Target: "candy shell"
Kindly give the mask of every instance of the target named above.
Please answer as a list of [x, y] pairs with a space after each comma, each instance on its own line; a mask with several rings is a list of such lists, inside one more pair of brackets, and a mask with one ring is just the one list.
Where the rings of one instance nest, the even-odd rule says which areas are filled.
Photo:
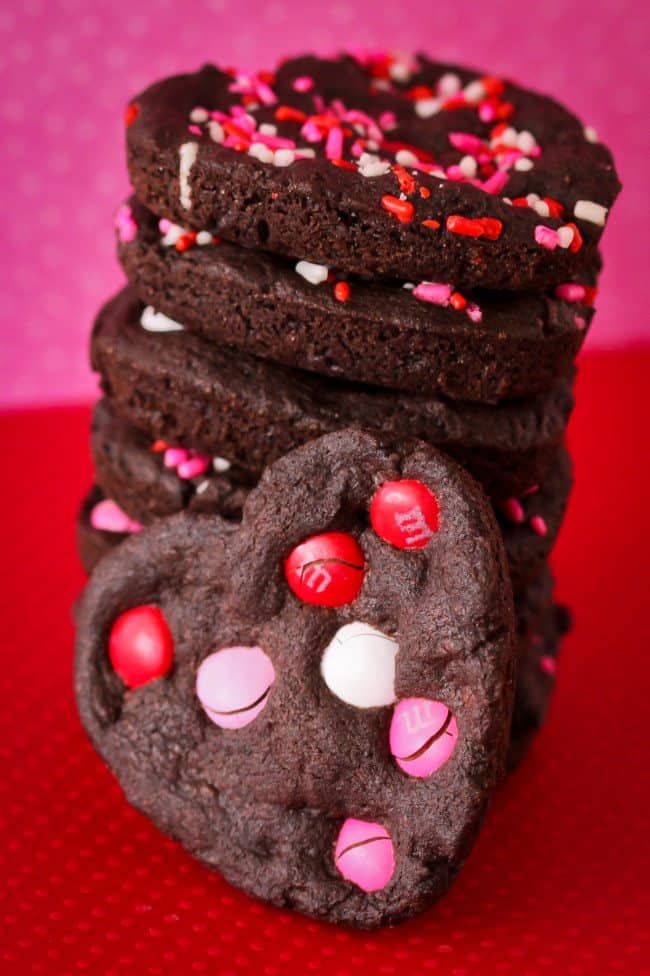
[[324, 651], [321, 661], [321, 674], [330, 691], [340, 699], [348, 704], [361, 708], [379, 707], [389, 705], [395, 701], [395, 657], [399, 649], [397, 641], [369, 625], [358, 621], [340, 627]]
[[411, 479], [404, 479], [395, 481], [386, 482], [375, 492], [370, 505], [370, 518], [373, 529], [380, 538], [399, 549], [412, 549], [425, 547], [439, 528], [439, 505], [435, 496], [427, 486], [419, 481]]
[[217, 725], [225, 729], [240, 729], [249, 724], [259, 715], [266, 705], [271, 687], [275, 679], [275, 671], [269, 656], [258, 646], [233, 646], [220, 649], [203, 660], [197, 672], [196, 693], [208, 717]]
[[166, 675], [172, 669], [174, 645], [172, 636], [161, 610], [157, 606], [143, 605], [132, 609], [120, 615], [113, 624], [109, 637], [108, 652], [112, 666], [124, 683], [130, 688], [136, 688], [152, 680]]
[[409, 698], [401, 701], [395, 707], [389, 733], [390, 750], [400, 768], [410, 776], [421, 778], [429, 777], [438, 770], [448, 761], [454, 750], [458, 739], [458, 726], [455, 718], [447, 706], [441, 702], [422, 698]]
[[350, 881], [367, 893], [381, 890], [388, 884], [394, 872], [395, 863], [393, 842], [386, 828], [377, 823], [348, 818], [344, 823], [338, 835], [335, 850], [335, 863], [338, 870], [345, 879]]
[[338, 607], [352, 602], [359, 594], [365, 574], [365, 557], [356, 539], [347, 533], [329, 532], [310, 537], [294, 548], [284, 563], [285, 576], [290, 587], [297, 597], [306, 603], [329, 607]]

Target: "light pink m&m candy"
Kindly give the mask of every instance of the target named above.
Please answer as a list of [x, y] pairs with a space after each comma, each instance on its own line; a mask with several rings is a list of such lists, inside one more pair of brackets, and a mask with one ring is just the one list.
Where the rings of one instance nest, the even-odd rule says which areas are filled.
[[395, 706], [389, 734], [390, 749], [399, 767], [411, 777], [426, 778], [438, 770], [447, 762], [454, 750], [458, 737], [458, 728], [456, 720], [448, 707], [441, 702], [420, 698], [409, 698], [401, 701]]
[[265, 707], [275, 676], [273, 664], [265, 652], [258, 646], [231, 646], [212, 653], [202, 662], [197, 673], [196, 686], [197, 695], [208, 717], [222, 729], [239, 729], [251, 723]]
[[393, 842], [387, 830], [382, 825], [349, 817], [344, 823], [338, 835], [335, 850], [335, 864], [342, 876], [366, 892], [373, 892], [383, 889], [388, 883], [393, 875], [395, 864]]

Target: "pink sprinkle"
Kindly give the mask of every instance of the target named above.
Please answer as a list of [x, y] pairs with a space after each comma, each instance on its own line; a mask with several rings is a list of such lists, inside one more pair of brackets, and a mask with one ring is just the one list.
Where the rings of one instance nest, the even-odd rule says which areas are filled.
[[528, 157], [533, 158], [538, 158], [541, 156], [542, 150], [540, 146], [536, 144], [536, 145], [531, 148], [527, 153]]
[[525, 519], [525, 514], [521, 504], [516, 498], [510, 498], [502, 502], [500, 507], [505, 515], [512, 521], [516, 523], [523, 523]]
[[321, 95], [315, 93], [312, 97], [315, 109], [317, 114], [323, 114], [325, 108], [325, 104], [324, 100]]
[[301, 128], [301, 135], [309, 142], [319, 142], [323, 140], [323, 135], [319, 127], [310, 119], [308, 119]]
[[469, 318], [475, 323], [480, 323], [482, 320], [482, 310], [477, 304], [469, 302], [465, 310]]
[[367, 137], [372, 140], [379, 143], [383, 141], [383, 133], [373, 118], [366, 113], [359, 110], [349, 110], [342, 113], [342, 119], [354, 125], [357, 124], [363, 125], [366, 129]]
[[454, 181], [465, 181], [465, 175], [458, 165], [455, 164], [448, 167], [446, 171], [446, 174], [449, 180]]
[[583, 285], [572, 283], [565, 283], [567, 284], [558, 285], [555, 290], [556, 296], [560, 299], [572, 302], [579, 302], [583, 301], [586, 295], [586, 290]]
[[277, 102], [277, 98], [275, 94], [269, 86], [258, 78], [255, 78], [254, 83], [254, 93], [264, 105], [269, 106], [274, 104]]
[[195, 135], [202, 136], [203, 132], [199, 126], [194, 124], [188, 125], [188, 130], [191, 134]]
[[518, 159], [522, 158], [524, 154], [518, 150], [509, 150], [508, 152], [499, 155], [499, 164], [502, 169], [510, 169]]
[[313, 88], [315, 83], [313, 78], [309, 76], [299, 76], [294, 79], [292, 86], [294, 90], [303, 93], [308, 92]]
[[141, 523], [131, 519], [115, 502], [109, 499], [104, 499], [94, 506], [90, 514], [90, 523], [93, 528], [103, 531], [122, 533], [140, 531], [142, 527]]
[[434, 283], [423, 281], [412, 292], [413, 296], [420, 300], [443, 306], [448, 304], [453, 290], [450, 285]]
[[449, 141], [451, 145], [462, 153], [474, 156], [478, 155], [484, 147], [481, 139], [471, 134], [458, 132], [453, 132], [449, 134]]
[[523, 495], [527, 497], [538, 492], [539, 490], [539, 484], [534, 484], [529, 487], [523, 491]]
[[130, 242], [136, 237], [137, 231], [137, 225], [132, 215], [132, 210], [127, 204], [123, 204], [118, 209], [115, 216], [115, 226], [117, 230], [120, 241], [125, 242]]
[[177, 472], [179, 477], [183, 479], [189, 479], [205, 473], [208, 469], [212, 459], [207, 455], [197, 453], [185, 461], [178, 465]]
[[159, 219], [158, 225], [159, 229], [162, 234], [166, 234], [171, 228], [173, 226], [171, 221], [166, 218]]
[[261, 143], [274, 150], [279, 149], [296, 149], [296, 141], [289, 138], [268, 135], [258, 131], [255, 134], [254, 141]]
[[396, 127], [397, 122], [395, 113], [391, 111], [383, 111], [379, 117], [379, 124], [383, 130], [388, 131]]
[[543, 655], [540, 660], [540, 669], [546, 674], [552, 677], [556, 676], [557, 668], [557, 663], [555, 659], [549, 655]]
[[485, 102], [480, 105], [478, 114], [481, 121], [485, 123], [489, 123], [495, 120], [496, 116], [496, 109], [494, 105], [489, 102]]
[[574, 317], [574, 324], [580, 331], [584, 331], [586, 327], [586, 321], [583, 317], [576, 314]]
[[357, 139], [352, 145], [350, 151], [352, 156], [357, 159], [361, 157], [365, 151], [365, 146], [362, 141]]
[[189, 450], [179, 447], [165, 449], [164, 456], [164, 465], [168, 468], [174, 468], [183, 463], [189, 460], [190, 456]]
[[247, 149], [250, 144], [250, 140], [244, 141], [243, 137], [241, 137], [234, 135], [228, 135], [221, 144], [225, 147], [230, 148], [234, 148], [241, 149], [243, 143]]
[[533, 531], [540, 536], [546, 536], [548, 531], [547, 525], [543, 517], [537, 515], [530, 518], [530, 526]]
[[343, 130], [339, 127], [333, 127], [329, 132], [327, 136], [325, 148], [325, 153], [328, 159], [341, 159], [343, 148]]
[[498, 170], [481, 184], [483, 191], [494, 194], [500, 193], [504, 188], [509, 179], [509, 174], [502, 170]]
[[550, 250], [555, 250], [558, 245], [558, 232], [544, 225], [537, 225], [535, 228], [534, 235], [535, 241], [542, 246]]
[[[223, 112], [219, 110], [214, 110], [209, 113], [211, 118], [222, 123], [230, 120], [230, 116]], [[233, 115], [235, 114], [233, 110]]]

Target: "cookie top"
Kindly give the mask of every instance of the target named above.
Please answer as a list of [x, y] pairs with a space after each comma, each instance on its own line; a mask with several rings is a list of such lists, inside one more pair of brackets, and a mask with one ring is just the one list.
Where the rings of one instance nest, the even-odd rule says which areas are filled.
[[100, 373], [103, 388], [121, 417], [153, 437], [221, 457], [257, 477], [266, 464], [296, 446], [325, 433], [351, 425], [384, 431], [396, 436], [414, 436], [443, 447], [468, 466], [495, 497], [524, 490], [544, 477], [543, 463], [551, 462], [572, 407], [571, 377], [564, 378], [551, 392], [521, 401], [504, 402], [496, 406], [458, 402], [419, 394], [406, 395], [374, 387], [341, 382], [273, 364], [203, 339], [182, 330], [160, 332], [132, 288], [127, 288], [106, 304], [97, 317], [91, 344], [92, 366]]
[[487, 402], [530, 395], [549, 389], [569, 370], [592, 318], [596, 278], [595, 269], [586, 270], [578, 282], [565, 282], [550, 293], [479, 293], [464, 295], [451, 284], [421, 285], [347, 280], [321, 264], [286, 259], [193, 232], [156, 217], [133, 197], [117, 214], [118, 253], [127, 276], [144, 302], [196, 333], [274, 361], [331, 376], [417, 392], [439, 394], [457, 399]]
[[133, 537], [101, 562], [83, 598], [78, 619], [76, 690], [81, 716], [95, 744], [118, 776], [129, 798], [195, 854], [254, 895], [335, 921], [372, 927], [408, 917], [445, 892], [467, 854], [492, 790], [502, 774], [509, 728], [514, 666], [513, 607], [502, 544], [490, 507], [476, 483], [452, 461], [426, 444], [388, 444], [369, 434], [345, 430], [309, 444], [272, 465], [246, 503], [241, 528], [231, 529], [216, 517], [184, 515], [167, 519]]
[[136, 96], [127, 110], [128, 171], [137, 194], [158, 216], [244, 244], [362, 275], [454, 284], [461, 288], [524, 289], [565, 282], [589, 263], [620, 185], [609, 152], [578, 119], [553, 100], [488, 75], [430, 61], [424, 56], [344, 56], [327, 60], [309, 56], [284, 61], [275, 73], [239, 74], [208, 65], [196, 73], [167, 78]]

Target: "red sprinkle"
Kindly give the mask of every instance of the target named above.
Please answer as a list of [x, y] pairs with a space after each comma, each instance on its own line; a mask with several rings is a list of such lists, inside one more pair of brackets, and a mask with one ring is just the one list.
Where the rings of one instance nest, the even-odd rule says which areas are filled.
[[490, 139], [493, 140], [497, 139], [508, 127], [505, 122], [501, 122], [494, 126], [490, 133]]
[[543, 201], [548, 205], [550, 216], [556, 218], [561, 218], [564, 212], [564, 207], [557, 201], [552, 198], [548, 197], [543, 197]]
[[433, 91], [430, 87], [423, 85], [418, 85], [409, 89], [406, 93], [406, 97], [413, 100], [418, 100], [433, 98]]
[[447, 230], [466, 236], [475, 237], [484, 237], [490, 240], [495, 240], [500, 236], [502, 229], [502, 222], [496, 219], [490, 218], [480, 218], [470, 219], [457, 215], [451, 215], [447, 218], [446, 225]]
[[589, 307], [593, 306], [594, 303], [597, 296], [597, 288], [595, 287], [584, 286], [585, 288], [585, 295], [582, 303]]
[[381, 203], [383, 208], [400, 222], [404, 223], [408, 223], [413, 220], [415, 211], [413, 204], [408, 201], [400, 199], [392, 195], [386, 195], [382, 196]]
[[161, 439], [158, 439], [152, 444], [150, 450], [153, 452], [159, 452], [166, 451], [169, 446], [167, 442]]
[[442, 108], [448, 110], [452, 110], [466, 107], [467, 103], [464, 94], [460, 93], [455, 95], [444, 101]]
[[421, 186], [419, 189], [419, 193], [422, 198], [427, 199], [430, 197], [431, 193], [430, 189], [427, 187]]
[[406, 150], [412, 153], [419, 162], [434, 162], [434, 158], [430, 153], [423, 149], [406, 142], [402, 141], [384, 140], [381, 144], [381, 148], [389, 153], [397, 154], [399, 150]]
[[515, 109], [513, 104], [508, 102], [502, 102], [497, 106], [496, 113], [497, 117], [501, 120], [507, 120], [511, 118], [514, 113]]
[[305, 113], [291, 106], [281, 105], [275, 110], [275, 119], [278, 121], [292, 121], [297, 123], [301, 123], [305, 122], [307, 117]]
[[415, 178], [406, 170], [404, 166], [399, 165], [395, 165], [391, 168], [397, 178], [401, 192], [407, 195], [413, 194], [417, 186]]
[[481, 78], [481, 82], [486, 91], [488, 96], [492, 98], [496, 98], [502, 95], [505, 88], [505, 84], [501, 79], [491, 76], [485, 76]]
[[577, 226], [573, 223], [568, 223], [566, 226], [572, 229], [574, 233], [573, 239], [568, 249], [573, 253], [575, 253], [579, 251], [583, 245], [583, 239], [581, 234]]
[[191, 248], [196, 243], [196, 232], [191, 231], [180, 236], [175, 243], [175, 249], [180, 252], [183, 252]]
[[140, 111], [138, 103], [132, 103], [127, 106], [125, 113], [125, 124], [127, 128], [131, 126], [137, 117]]
[[465, 309], [467, 305], [467, 301], [465, 297], [458, 292], [453, 292], [449, 299], [449, 303], [453, 306], [452, 307], [458, 311]]
[[344, 159], [331, 159], [330, 162], [334, 165], [342, 168], [356, 171], [357, 169], [354, 163]]
[[440, 226], [440, 222], [434, 219], [427, 219], [422, 221], [422, 225], [432, 229], [438, 229]]
[[519, 197], [521, 198], [516, 198], [512, 200], [512, 205], [519, 207], [526, 207], [530, 206], [526, 197]]
[[336, 299], [342, 302], [348, 302], [350, 295], [350, 287], [348, 283], [344, 281], [339, 281], [334, 288], [334, 294]]

